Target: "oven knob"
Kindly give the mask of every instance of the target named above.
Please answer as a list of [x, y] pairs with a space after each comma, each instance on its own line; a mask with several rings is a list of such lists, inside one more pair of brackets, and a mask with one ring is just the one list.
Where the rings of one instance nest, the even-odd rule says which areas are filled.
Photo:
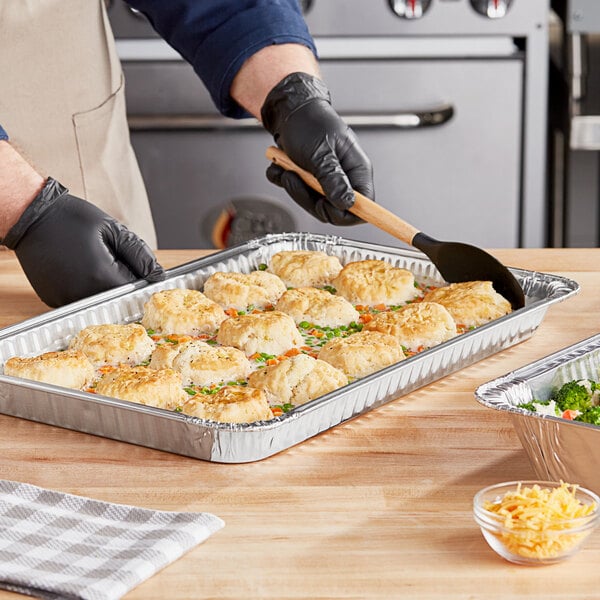
[[422, 17], [428, 9], [431, 3], [431, 0], [389, 0], [389, 4], [394, 13], [398, 16], [407, 19], [417, 19]]
[[505, 16], [513, 0], [471, 0], [471, 3], [474, 9], [479, 13], [491, 19], [501, 18]]

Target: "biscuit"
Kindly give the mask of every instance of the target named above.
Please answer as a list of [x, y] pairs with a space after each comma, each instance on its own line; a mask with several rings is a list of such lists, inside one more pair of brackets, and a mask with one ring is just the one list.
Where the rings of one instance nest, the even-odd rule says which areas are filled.
[[229, 318], [222, 323], [217, 335], [217, 342], [224, 346], [232, 346], [245, 352], [248, 357], [256, 353], [264, 353], [272, 355], [279, 355], [292, 348], [303, 345], [303, 339], [296, 327], [294, 320], [288, 315], [279, 311], [271, 311], [262, 313], [243, 315]]
[[105, 365], [129, 364], [133, 365], [141, 363], [149, 358], [155, 347], [155, 343], [148, 335], [144, 327], [136, 322], [129, 324], [112, 324], [90, 325], [79, 331], [69, 342], [69, 349], [83, 351], [96, 368]]
[[234, 347], [222, 346], [212, 346], [200, 341], [191, 341], [180, 345], [179, 350], [173, 359], [172, 364], [173, 369], [181, 373], [183, 385], [209, 386], [223, 382], [245, 380], [251, 372], [251, 364], [244, 352]]
[[452, 316], [457, 324], [467, 327], [477, 327], [495, 319], [499, 318], [511, 312], [511, 305], [507, 300], [495, 291], [491, 281], [472, 281], [468, 282], [454, 283], [433, 290], [425, 294], [424, 301], [436, 302], [445, 306]]
[[382, 260], [363, 260], [352, 262], [347, 264], [332, 282], [332, 286], [336, 288], [336, 293], [356, 305], [373, 305], [380, 304], [395, 305], [402, 304], [413, 299], [418, 295], [415, 285], [414, 275], [411, 271], [393, 266]]
[[184, 344], [175, 344], [167, 342], [162, 343], [157, 343], [150, 360], [149, 366], [154, 369], [169, 368], [173, 368], [173, 360], [179, 353]]
[[274, 305], [286, 289], [284, 282], [274, 274], [263, 271], [254, 271], [249, 274], [233, 272], [217, 272], [207, 278], [204, 284], [204, 294], [210, 299], [227, 308], [231, 307], [240, 310], [245, 310], [250, 306], [261, 308]]
[[282, 251], [275, 254], [271, 257], [268, 270], [282, 279], [287, 287], [323, 287], [330, 284], [342, 269], [342, 265], [337, 257], [328, 255], [320, 251]]
[[341, 338], [334, 338], [327, 342], [319, 352], [318, 358], [327, 362], [344, 372], [349, 378], [361, 378], [400, 361], [405, 358], [401, 344], [394, 336], [376, 331], [363, 331]]
[[221, 306], [197, 290], [175, 288], [154, 293], [145, 304], [142, 322], [143, 327], [167, 334], [185, 334], [192, 335], [211, 334], [215, 332], [221, 323], [227, 316]]
[[119, 366], [114, 370], [103, 375], [96, 385], [96, 393], [107, 396], [150, 406], [172, 410], [182, 405], [190, 397], [182, 388], [181, 375], [172, 369], [154, 369], [144, 366]]
[[197, 394], [192, 398], [188, 399], [182, 407], [183, 413], [203, 419], [221, 422], [236, 423], [248, 423], [275, 418], [268, 402], [265, 392], [256, 388], [236, 386], [226, 386], [213, 394]]
[[446, 308], [440, 304], [429, 302], [418, 302], [401, 307], [397, 310], [377, 313], [370, 322], [364, 325], [363, 330], [383, 332], [392, 335], [405, 347], [415, 351], [422, 347], [427, 348], [437, 345], [457, 335], [456, 323]]
[[60, 352], [54, 351], [31, 357], [12, 357], [5, 362], [4, 369], [5, 375], [23, 378], [74, 389], [82, 389], [91, 383], [95, 376], [95, 370], [92, 364], [84, 353], [78, 350], [69, 350]]
[[326, 362], [304, 354], [300, 354], [281, 361], [276, 364], [259, 369], [250, 374], [248, 384], [253, 387], [265, 390], [270, 402], [276, 404], [290, 403], [296, 405], [300, 405], [348, 384], [348, 378], [343, 372]]
[[333, 295], [328, 291], [312, 287], [300, 287], [286, 291], [275, 305], [275, 309], [291, 316], [297, 324], [305, 321], [314, 325], [333, 328], [348, 325], [354, 321], [358, 321], [360, 316], [351, 303], [341, 296]]

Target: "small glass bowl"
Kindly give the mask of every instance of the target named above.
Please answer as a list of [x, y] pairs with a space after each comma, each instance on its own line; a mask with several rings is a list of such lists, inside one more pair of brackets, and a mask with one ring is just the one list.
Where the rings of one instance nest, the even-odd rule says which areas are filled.
[[484, 537], [491, 548], [503, 558], [511, 562], [524, 565], [542, 565], [553, 564], [569, 558], [578, 552], [585, 540], [598, 524], [600, 515], [600, 498], [593, 492], [581, 487], [576, 488], [575, 498], [585, 505], [595, 504], [595, 509], [584, 517], [561, 520], [541, 531], [526, 529], [515, 530], [505, 526], [504, 517], [483, 507], [489, 502], [500, 502], [507, 492], [515, 492], [521, 483], [521, 489], [532, 487], [537, 484], [541, 489], [550, 489], [559, 488], [562, 484], [557, 482], [541, 481], [515, 481], [496, 484], [482, 489], [474, 496], [473, 505], [474, 518], [480, 527]]

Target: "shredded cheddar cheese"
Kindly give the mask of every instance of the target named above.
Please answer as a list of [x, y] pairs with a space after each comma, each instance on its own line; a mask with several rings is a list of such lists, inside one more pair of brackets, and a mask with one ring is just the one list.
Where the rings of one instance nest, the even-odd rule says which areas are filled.
[[569, 534], [568, 530], [582, 525], [571, 520], [588, 516], [596, 509], [595, 503], [587, 504], [580, 502], [576, 497], [577, 485], [570, 485], [561, 481], [561, 486], [550, 490], [536, 484], [531, 487], [522, 487], [520, 483], [515, 491], [509, 491], [498, 501], [485, 503], [483, 508], [502, 517], [503, 531], [496, 534], [510, 552], [523, 557], [544, 559], [559, 556], [571, 549], [590, 533], [590, 530]]

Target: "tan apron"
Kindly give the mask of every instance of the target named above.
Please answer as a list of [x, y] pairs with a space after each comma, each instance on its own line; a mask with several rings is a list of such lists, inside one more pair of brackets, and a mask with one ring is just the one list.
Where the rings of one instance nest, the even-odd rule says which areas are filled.
[[53, 177], [68, 187], [72, 194], [87, 199], [126, 225], [144, 239], [152, 248], [156, 248], [156, 236], [146, 192], [131, 144], [126, 120], [123, 76], [103, 0], [0, 0], [0, 122], [10, 135], [11, 141], [42, 175]]

